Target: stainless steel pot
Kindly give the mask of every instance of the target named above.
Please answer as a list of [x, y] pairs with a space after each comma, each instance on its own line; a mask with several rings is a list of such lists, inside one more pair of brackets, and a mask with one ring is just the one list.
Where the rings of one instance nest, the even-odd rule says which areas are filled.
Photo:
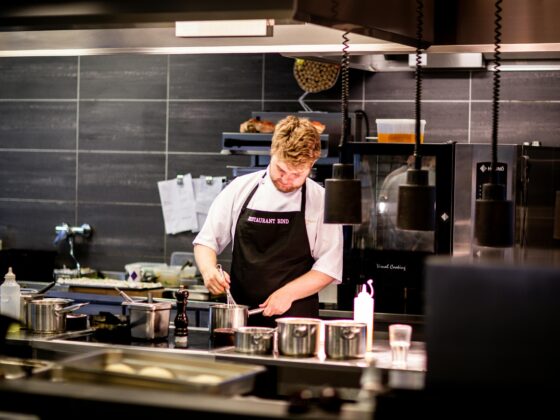
[[289, 318], [280, 318], [276, 320], [278, 327], [278, 350], [280, 354], [295, 357], [310, 357], [314, 356], [318, 353], [319, 341], [319, 334], [321, 326], [321, 319], [309, 318], [287, 317]]
[[66, 314], [76, 310], [88, 304], [88, 302], [66, 306], [74, 301], [70, 299], [50, 298], [32, 300], [27, 303], [29, 327], [33, 332], [42, 333], [60, 333], [65, 331], [66, 327]]
[[51, 282], [46, 286], [39, 290], [33, 289], [22, 288], [20, 296], [20, 320], [26, 327], [29, 323], [28, 314], [28, 304], [31, 300], [35, 300], [42, 299], [47, 291], [54, 286], [57, 282]]
[[171, 303], [167, 302], [130, 302], [126, 301], [121, 304], [129, 308], [131, 337], [147, 340], [157, 339], [167, 337], [169, 332], [169, 323], [170, 319]]
[[242, 305], [214, 304], [209, 307], [209, 324], [210, 332], [214, 334], [214, 330], [224, 328], [232, 329], [247, 326], [248, 316], [264, 311], [262, 309], [257, 309], [249, 310], [248, 306]]
[[333, 321], [325, 321], [325, 353], [327, 358], [338, 359], [343, 359], [364, 358], [366, 351], [366, 343], [367, 327], [366, 323], [359, 322], [351, 320], [335, 320]]
[[240, 327], [235, 329], [235, 351], [237, 352], [249, 354], [271, 354], [273, 350], [275, 332], [275, 328], [257, 327]]

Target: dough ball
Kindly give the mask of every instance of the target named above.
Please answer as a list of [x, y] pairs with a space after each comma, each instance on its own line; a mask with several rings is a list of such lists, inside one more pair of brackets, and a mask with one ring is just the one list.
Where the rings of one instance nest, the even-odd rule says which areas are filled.
[[149, 366], [141, 369], [139, 372], [140, 375], [148, 376], [163, 379], [172, 379], [174, 378], [174, 374], [169, 370], [168, 369], [155, 366]]
[[122, 363], [114, 363], [106, 366], [105, 369], [106, 371], [120, 373], [131, 374], [135, 374], [135, 370], [130, 366], [126, 364]]
[[211, 385], [220, 383], [222, 380], [219, 376], [213, 375], [204, 374], [200, 374], [189, 378], [188, 381], [203, 384]]

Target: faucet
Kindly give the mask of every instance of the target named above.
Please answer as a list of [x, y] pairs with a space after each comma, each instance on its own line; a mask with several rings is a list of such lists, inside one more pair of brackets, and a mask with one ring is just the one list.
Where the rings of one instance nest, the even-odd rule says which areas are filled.
[[74, 237], [79, 236], [86, 238], [91, 237], [92, 231], [92, 227], [88, 224], [83, 224], [80, 226], [70, 226], [66, 223], [62, 223], [55, 227], [56, 236], [53, 242], [55, 246], [57, 246], [64, 241], [67, 241], [69, 245], [69, 253], [72, 258], [76, 264], [76, 270], [81, 274], [81, 266], [74, 254]]

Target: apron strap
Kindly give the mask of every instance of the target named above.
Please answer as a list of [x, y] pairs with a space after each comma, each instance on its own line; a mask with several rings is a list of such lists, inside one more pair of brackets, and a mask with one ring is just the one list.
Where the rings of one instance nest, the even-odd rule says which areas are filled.
[[[302, 196], [301, 199], [300, 212], [302, 212], [305, 217], [306, 197], [306, 181], [302, 186], [301, 192]], [[259, 181], [252, 190], [245, 201], [241, 209], [241, 213], [243, 213], [246, 209], [250, 201], [254, 195], [260, 183]], [[264, 179], [267, 173], [267, 172], [264, 173], [261, 179]]]
[[[259, 180], [248, 196], [243, 205], [241, 209], [241, 213], [243, 213], [246, 209], [250, 201], [254, 195], [260, 183], [260, 180]], [[261, 179], [264, 179], [266, 175], [266, 172], [265, 172], [262, 177]]]
[[300, 212], [302, 212], [305, 218], [306, 195], [306, 180], [302, 186], [301, 192], [302, 196], [301, 201], [301, 205]]

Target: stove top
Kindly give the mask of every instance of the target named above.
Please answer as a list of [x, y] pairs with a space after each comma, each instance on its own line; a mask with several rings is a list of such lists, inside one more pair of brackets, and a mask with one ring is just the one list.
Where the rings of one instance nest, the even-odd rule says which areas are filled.
[[[151, 348], [156, 348], [183, 349], [183, 347], [175, 347], [173, 330], [170, 330], [168, 337], [155, 340], [142, 340], [133, 338], [126, 334], [120, 333], [112, 333], [101, 330], [97, 330], [88, 334], [67, 338], [66, 341], [95, 343], [119, 345], [127, 345], [136, 347]], [[195, 330], [190, 330], [188, 337], [188, 345], [186, 349], [197, 350], [212, 350], [223, 347], [223, 346], [211, 339], [210, 333], [206, 330], [201, 331]]]

